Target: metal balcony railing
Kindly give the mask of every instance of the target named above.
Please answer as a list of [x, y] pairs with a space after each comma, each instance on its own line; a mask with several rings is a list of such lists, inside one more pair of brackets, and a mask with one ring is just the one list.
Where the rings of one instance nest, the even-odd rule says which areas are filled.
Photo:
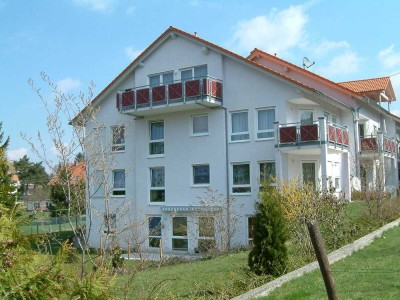
[[143, 86], [116, 92], [116, 106], [118, 111], [133, 110], [151, 108], [154, 106], [168, 105], [178, 103], [184, 103], [196, 100], [211, 102], [216, 102], [222, 105], [222, 81], [209, 76], [190, 79], [191, 80], [177, 80], [170, 83], [154, 86]]
[[349, 138], [348, 131], [347, 127], [332, 123], [327, 123], [327, 136], [321, 139], [320, 135], [319, 122], [314, 120], [313, 124], [302, 125], [300, 122], [294, 123], [281, 124], [279, 128], [279, 144], [284, 145], [294, 145], [309, 144], [312, 142], [319, 142], [326, 141], [337, 146], [349, 146]]
[[395, 154], [396, 152], [396, 140], [387, 136], [383, 136], [383, 144], [384, 145], [380, 146], [379, 140], [377, 135], [370, 135], [365, 137], [360, 138], [360, 148], [362, 152], [369, 152], [382, 150], [383, 151], [390, 154]]

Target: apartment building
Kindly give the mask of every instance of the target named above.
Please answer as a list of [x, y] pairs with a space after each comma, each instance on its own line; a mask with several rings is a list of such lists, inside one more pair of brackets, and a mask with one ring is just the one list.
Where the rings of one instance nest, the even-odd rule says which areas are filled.
[[[388, 191], [396, 191], [398, 183], [397, 138], [400, 119], [388, 111], [390, 102], [396, 100], [389, 77], [354, 82], [336, 83], [255, 48], [247, 58], [171, 26], [125, 69], [93, 100], [92, 105], [99, 108], [97, 118], [101, 123], [101, 140], [110, 145], [114, 161], [109, 170], [98, 168], [94, 172], [106, 177], [112, 189], [110, 205], [115, 213], [106, 210], [102, 200], [105, 194], [104, 189], [97, 187], [90, 197], [94, 208], [90, 246], [98, 247], [102, 235], [112, 234], [129, 221], [135, 219], [142, 246], [147, 250], [192, 253], [197, 251], [201, 240], [215, 240], [216, 245], [221, 246], [217, 224], [211, 225], [211, 231], [204, 228], [218, 211], [223, 211], [224, 199], [235, 198], [226, 219], [233, 215], [237, 216], [231, 246], [251, 244], [251, 219], [258, 196], [260, 178], [271, 175], [281, 179], [299, 178], [303, 183], [311, 183], [322, 189], [334, 188], [337, 194], [350, 200], [352, 190], [360, 188], [361, 184], [372, 188], [378, 178], [383, 178]], [[363, 166], [359, 161], [372, 157], [372, 163]], [[99, 129], [88, 123], [87, 132]], [[213, 202], [217, 197], [221, 202]]]

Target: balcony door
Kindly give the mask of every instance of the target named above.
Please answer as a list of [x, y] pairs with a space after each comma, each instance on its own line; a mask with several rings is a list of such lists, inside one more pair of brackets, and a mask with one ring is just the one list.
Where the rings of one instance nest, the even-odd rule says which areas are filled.
[[299, 113], [300, 124], [303, 125], [312, 125], [314, 121], [314, 111], [312, 110], [300, 110]]
[[313, 185], [315, 188], [316, 182], [316, 162], [302, 162], [302, 177], [304, 186], [306, 184], [308, 184]]

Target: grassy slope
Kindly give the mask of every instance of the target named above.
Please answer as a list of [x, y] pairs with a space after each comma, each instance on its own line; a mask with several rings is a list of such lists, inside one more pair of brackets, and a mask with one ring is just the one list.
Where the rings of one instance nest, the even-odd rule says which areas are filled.
[[[385, 233], [383, 237], [376, 240], [368, 247], [354, 254], [350, 257], [333, 265], [332, 270], [339, 296], [342, 299], [400, 299], [400, 283], [399, 279], [400, 267], [399, 260], [400, 262], [400, 228], [396, 228]], [[269, 296], [261, 299], [326, 299], [325, 287], [320, 272], [318, 270], [290, 282], [284, 285]]]

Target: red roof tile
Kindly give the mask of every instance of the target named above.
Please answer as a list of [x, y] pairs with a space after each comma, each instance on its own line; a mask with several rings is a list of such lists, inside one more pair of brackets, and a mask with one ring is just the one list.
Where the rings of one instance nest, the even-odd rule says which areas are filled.
[[386, 89], [389, 83], [389, 77], [383, 77], [381, 78], [376, 78], [360, 80], [351, 81], [343, 82], [339, 82], [338, 84], [354, 91], [357, 92], [361, 93], [369, 91], [376, 91], [380, 90], [381, 91]]

